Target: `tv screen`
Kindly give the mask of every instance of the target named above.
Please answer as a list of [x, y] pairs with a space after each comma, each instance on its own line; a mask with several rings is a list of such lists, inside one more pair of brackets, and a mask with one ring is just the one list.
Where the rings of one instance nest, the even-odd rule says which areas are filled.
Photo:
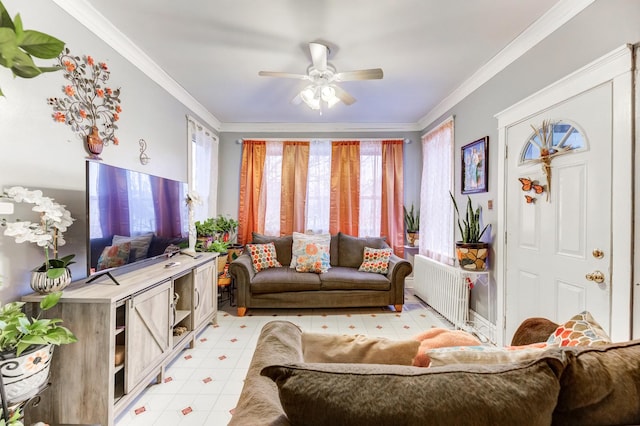
[[187, 183], [168, 179], [92, 161], [87, 161], [87, 178], [88, 274], [127, 265], [152, 258], [171, 254], [188, 243], [188, 209], [185, 201], [188, 190]]

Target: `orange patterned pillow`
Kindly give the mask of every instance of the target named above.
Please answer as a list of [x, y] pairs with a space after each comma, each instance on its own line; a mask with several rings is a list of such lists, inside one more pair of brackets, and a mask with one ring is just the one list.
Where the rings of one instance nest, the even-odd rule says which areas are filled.
[[376, 249], [374, 248], [364, 247], [363, 261], [359, 268], [359, 271], [370, 272], [382, 274], [387, 274], [389, 262], [392, 254], [392, 249], [388, 248]]
[[277, 259], [276, 251], [274, 243], [271, 242], [266, 244], [247, 244], [246, 248], [251, 256], [253, 268], [256, 273], [264, 269], [283, 266]]

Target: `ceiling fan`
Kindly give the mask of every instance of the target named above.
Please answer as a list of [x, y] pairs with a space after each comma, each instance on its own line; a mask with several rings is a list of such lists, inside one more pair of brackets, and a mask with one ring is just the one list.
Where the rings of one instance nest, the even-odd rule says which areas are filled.
[[383, 79], [383, 71], [379, 68], [340, 72], [327, 62], [329, 47], [324, 44], [312, 41], [309, 45], [312, 62], [308, 69], [306, 74], [299, 74], [283, 72], [265, 71], [260, 71], [258, 75], [305, 80], [311, 82], [291, 100], [295, 105], [303, 101], [312, 109], [321, 111], [323, 101], [329, 108], [341, 101], [347, 105], [353, 104], [356, 100], [353, 96], [336, 84], [345, 81]]

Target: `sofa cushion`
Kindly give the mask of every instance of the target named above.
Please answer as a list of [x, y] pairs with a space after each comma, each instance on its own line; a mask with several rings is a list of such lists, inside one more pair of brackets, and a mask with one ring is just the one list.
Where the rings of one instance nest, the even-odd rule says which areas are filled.
[[152, 232], [134, 236], [126, 236], [114, 235], [112, 241], [112, 245], [119, 245], [127, 242], [131, 242], [131, 252], [135, 251], [135, 261], [145, 259], [147, 255], [154, 234], [155, 233]]
[[553, 419], [555, 424], [568, 425], [589, 425], [640, 424], [640, 340], [589, 348], [563, 348], [568, 357], [567, 366], [560, 377], [561, 389]]
[[[431, 362], [427, 365], [431, 367], [444, 366], [454, 364], [494, 364], [530, 361], [538, 358], [543, 355], [550, 348], [557, 348], [557, 346], [550, 346], [546, 343], [535, 343], [530, 345], [520, 346], [498, 347], [486, 346], [482, 345], [476, 346], [466, 346], [444, 347], [432, 349], [427, 349], [422, 355]], [[419, 366], [426, 366], [424, 362]]]
[[358, 271], [356, 268], [342, 267], [333, 267], [326, 272], [320, 275], [321, 287], [324, 290], [342, 290], [346, 289], [359, 290], [376, 290], [385, 291], [389, 290], [391, 284], [388, 278], [384, 275]]
[[306, 234], [297, 232], [293, 232], [292, 239], [293, 239], [292, 248], [292, 256], [290, 266], [292, 268], [296, 268], [298, 263], [297, 260], [298, 256], [306, 254], [305, 249], [309, 243], [313, 243], [325, 245], [327, 246], [327, 253], [329, 256], [329, 250], [328, 250], [331, 238], [330, 234]]
[[280, 267], [278, 268], [272, 268], [263, 270], [256, 274], [251, 282], [251, 292], [256, 294], [263, 293], [277, 293], [291, 291], [319, 290], [321, 285], [320, 279], [318, 274], [300, 273], [293, 269], [286, 267]]
[[298, 249], [297, 250], [294, 242], [293, 256], [296, 260], [295, 271], [300, 272], [323, 273], [327, 272], [330, 267], [329, 248], [329, 244], [324, 244], [312, 242], [307, 242]]
[[265, 269], [280, 267], [283, 266], [278, 262], [274, 243], [261, 244], [247, 244], [246, 248], [251, 258], [254, 271], [259, 272]]
[[389, 261], [393, 253], [391, 248], [376, 249], [365, 246], [363, 256], [363, 262], [359, 267], [359, 271], [366, 272], [383, 274], [387, 274], [388, 271]]
[[559, 325], [556, 329], [549, 337], [546, 343], [562, 346], [591, 346], [604, 345], [612, 342], [604, 330], [595, 320], [589, 312], [584, 311], [572, 317], [569, 321]]
[[131, 242], [126, 242], [118, 245], [106, 246], [98, 259], [96, 270], [98, 271], [111, 268], [122, 266], [128, 263], [131, 247]]
[[257, 244], [263, 244], [273, 242], [275, 246], [277, 258], [280, 263], [284, 266], [289, 266], [291, 262], [292, 254], [292, 235], [285, 236], [281, 237], [270, 236], [257, 233], [253, 231], [252, 236], [252, 243]]
[[378, 248], [387, 248], [388, 246], [383, 237], [364, 237], [360, 238], [347, 235], [340, 232], [338, 235], [339, 237], [338, 252], [338, 261], [337, 265], [340, 266], [355, 268], [359, 268], [362, 263], [364, 250], [365, 247]]
[[371, 337], [364, 335], [346, 335], [302, 332], [302, 341], [303, 355], [305, 363], [357, 363], [380, 364], [411, 365], [419, 347], [419, 342], [414, 340], [394, 340], [381, 337]]
[[374, 364], [303, 364], [274, 365], [264, 368], [261, 373], [275, 381], [279, 389], [280, 401], [291, 424], [318, 425], [433, 425], [550, 425], [560, 386], [557, 376], [562, 369], [562, 362], [557, 358], [548, 357], [529, 363], [485, 366], [475, 365], [459, 365], [442, 368], [423, 369], [418, 367]]

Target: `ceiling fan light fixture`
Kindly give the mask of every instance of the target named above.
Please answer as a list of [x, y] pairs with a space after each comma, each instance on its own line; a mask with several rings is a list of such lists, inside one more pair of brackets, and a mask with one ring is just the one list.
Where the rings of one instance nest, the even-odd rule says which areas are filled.
[[320, 108], [320, 96], [317, 95], [317, 88], [311, 85], [308, 86], [300, 92], [300, 97], [306, 105], [310, 107], [311, 109], [316, 110]]
[[335, 89], [333, 87], [329, 86], [323, 86], [321, 90], [321, 97], [323, 101], [328, 102], [331, 100], [336, 99], [335, 93]]

